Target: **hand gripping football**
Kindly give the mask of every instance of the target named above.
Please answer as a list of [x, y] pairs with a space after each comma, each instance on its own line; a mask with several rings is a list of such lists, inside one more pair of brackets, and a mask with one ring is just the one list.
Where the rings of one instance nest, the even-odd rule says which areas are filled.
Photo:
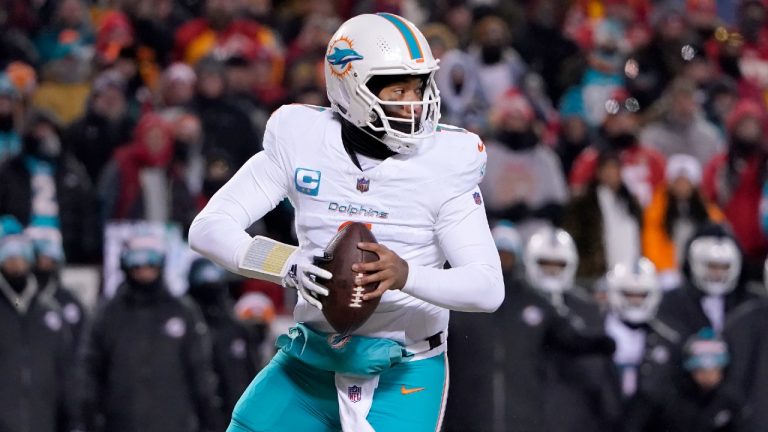
[[363, 302], [363, 295], [376, 289], [379, 283], [374, 283], [363, 286], [356, 286], [354, 280], [359, 275], [351, 270], [354, 263], [378, 261], [378, 257], [375, 253], [362, 250], [357, 247], [358, 242], [369, 242], [376, 243], [376, 239], [369, 229], [363, 223], [353, 222], [343, 226], [331, 240], [324, 252], [324, 256], [316, 258], [315, 264], [322, 268], [331, 272], [333, 276], [331, 280], [318, 281], [328, 288], [329, 292], [328, 296], [318, 296], [323, 306], [322, 310], [324, 315], [333, 328], [340, 334], [349, 334], [365, 323], [374, 312], [379, 303], [380, 297]]

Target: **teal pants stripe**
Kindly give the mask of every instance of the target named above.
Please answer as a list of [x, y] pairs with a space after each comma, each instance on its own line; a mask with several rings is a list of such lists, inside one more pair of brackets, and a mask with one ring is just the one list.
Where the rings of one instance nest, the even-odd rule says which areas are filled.
[[[313, 368], [280, 350], [271, 361], [255, 378], [241, 397], [234, 410], [228, 432], [279, 432], [293, 430], [305, 432], [338, 432], [341, 428], [339, 418], [337, 396], [333, 373]], [[381, 374], [368, 420], [377, 432], [399, 432], [405, 430], [417, 432], [431, 432], [437, 429], [442, 419], [443, 402], [447, 391], [447, 370], [445, 353], [428, 359], [401, 363]]]

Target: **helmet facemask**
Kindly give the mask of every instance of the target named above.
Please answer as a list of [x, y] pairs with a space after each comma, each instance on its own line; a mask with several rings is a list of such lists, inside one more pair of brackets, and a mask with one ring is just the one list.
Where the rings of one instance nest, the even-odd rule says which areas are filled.
[[608, 292], [608, 301], [611, 308], [622, 320], [628, 323], [637, 325], [649, 322], [655, 317], [662, 295], [661, 289], [656, 278], [655, 266], [646, 258], [640, 258], [633, 267], [622, 263], [616, 265], [606, 276]]
[[[375, 132], [384, 133], [380, 140], [394, 152], [405, 154], [411, 153], [417, 143], [434, 135], [440, 114], [440, 102], [439, 93], [434, 78], [434, 71], [427, 74], [407, 75], [390, 75], [392, 78], [387, 85], [371, 89], [370, 84], [384, 75], [372, 75], [364, 85], [359, 86], [357, 90], [367, 103], [368, 120], [364, 126]], [[412, 77], [422, 78], [423, 82], [421, 89], [422, 97], [421, 101], [391, 101], [381, 99], [378, 93], [387, 86], [397, 82], [396, 77], [401, 77], [404, 81]], [[410, 117], [399, 116], [392, 111], [398, 111], [410, 113]]]
[[564, 230], [547, 227], [539, 230], [532, 235], [528, 242], [524, 253], [525, 273], [529, 284], [535, 288], [552, 296], [561, 296], [565, 291], [570, 290], [573, 286], [575, 274], [578, 266], [578, 254], [572, 238]]
[[[328, 98], [334, 111], [349, 122], [383, 142], [391, 151], [403, 154], [412, 153], [420, 142], [434, 135], [440, 115], [440, 96], [435, 80], [435, 73], [439, 68], [437, 59], [433, 56], [427, 40], [414, 24], [401, 17], [386, 13], [358, 15], [346, 21], [332, 37], [327, 49], [325, 73]], [[420, 76], [425, 79], [420, 100], [407, 102], [382, 100], [377, 90], [369, 87], [369, 82], [388, 77], [395, 79]], [[410, 115], [392, 115], [392, 110], [398, 108]]]
[[735, 289], [741, 270], [741, 258], [738, 248], [733, 240], [729, 238], [702, 237], [693, 241], [690, 246], [689, 255], [692, 277], [696, 286], [706, 294], [717, 296], [726, 295]]
[[637, 287], [618, 287], [616, 298], [613, 305], [621, 319], [632, 324], [640, 324], [648, 322], [654, 317], [660, 301], [660, 295], [652, 289], [637, 289]]

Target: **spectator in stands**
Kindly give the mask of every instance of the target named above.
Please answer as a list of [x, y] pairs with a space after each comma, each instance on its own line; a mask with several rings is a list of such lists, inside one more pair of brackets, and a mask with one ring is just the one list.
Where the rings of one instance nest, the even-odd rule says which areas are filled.
[[99, 193], [101, 200], [104, 220], [117, 219], [145, 220], [166, 222], [173, 221], [185, 226], [190, 223], [188, 219], [194, 206], [185, 182], [184, 170], [186, 164], [182, 157], [184, 152], [174, 153], [174, 126], [158, 115], [150, 113], [144, 115], [137, 125], [132, 143], [118, 150], [103, 171], [99, 186]]
[[726, 120], [728, 116], [732, 111], [739, 99], [735, 82], [728, 77], [722, 76], [721, 77], [708, 83], [705, 88], [708, 97], [703, 106], [707, 119], [717, 127], [719, 132], [725, 137], [727, 135], [726, 126]]
[[223, 64], [216, 60], [208, 58], [200, 62], [197, 68], [198, 83], [197, 94], [191, 105], [192, 111], [196, 113], [203, 123], [204, 147], [205, 152], [215, 149], [221, 149], [230, 154], [236, 167], [240, 166], [261, 149], [259, 136], [252, 123], [249, 115], [233, 102], [227, 94], [227, 83]]
[[179, 224], [183, 232], [187, 231], [198, 211], [195, 202], [195, 196], [200, 193], [202, 187], [203, 175], [205, 167], [205, 156], [202, 151], [203, 141], [200, 120], [192, 114], [182, 114], [173, 121], [170, 125], [173, 135], [173, 154], [166, 172], [170, 197], [170, 220]]
[[[39, 12], [34, 10], [38, 6], [27, 2], [3, 0], [0, 4], [6, 12], [0, 16], [0, 67], [5, 67], [9, 62], [16, 61], [20, 61], [30, 64], [37, 64], [39, 57], [35, 46], [29, 37], [33, 29], [31, 28], [37, 25], [36, 20], [40, 16]], [[9, 8], [9, 3], [14, 3], [15, 8]]]
[[35, 259], [32, 271], [36, 279], [40, 295], [45, 296], [57, 305], [64, 322], [68, 325], [70, 329], [73, 355], [78, 351], [86, 321], [86, 311], [84, 305], [68, 287], [63, 286], [60, 276], [60, 272], [65, 262], [64, 252], [59, 237], [33, 239]]
[[621, 175], [627, 187], [642, 206], [648, 205], [656, 188], [664, 182], [665, 162], [663, 156], [656, 151], [642, 146], [638, 140], [639, 127], [638, 102], [623, 90], [614, 92], [601, 107], [607, 112], [600, 130], [600, 140], [597, 144], [586, 149], [576, 160], [570, 173], [570, 181], [573, 192], [577, 195], [582, 193], [593, 178], [600, 151], [604, 149], [617, 153], [621, 163]]
[[651, 13], [650, 22], [653, 32], [649, 43], [638, 47], [629, 57], [636, 66], [627, 76], [627, 87], [640, 104], [641, 108], [650, 108], [655, 101], [659, 99], [666, 88], [682, 70], [686, 61], [681, 54], [683, 46], [696, 42], [687, 21], [680, 4], [668, 3], [656, 5]]
[[706, 164], [717, 154], [721, 153], [724, 148], [724, 142], [718, 130], [704, 118], [699, 105], [695, 98], [697, 90], [695, 83], [682, 78], [672, 82], [659, 102], [662, 113], [660, 119], [644, 127], [640, 134], [640, 142], [644, 145], [657, 150], [666, 157], [676, 154], [687, 154], [695, 157], [700, 165]]
[[237, 168], [234, 165], [231, 157], [224, 151], [214, 149], [206, 154], [205, 159], [205, 164], [202, 188], [195, 201], [198, 210], [202, 209], [210, 199], [234, 174]]
[[20, 96], [18, 90], [16, 89], [6, 73], [0, 73], [0, 163], [16, 155], [21, 152], [21, 140], [19, 130], [20, 123], [19, 118], [21, 114]]
[[587, 148], [591, 145], [594, 138], [583, 116], [576, 112], [572, 112], [564, 106], [561, 106], [560, 114], [561, 118], [561, 123], [555, 150], [560, 160], [563, 174], [567, 177], [570, 173], [574, 163], [578, 156]]
[[258, 291], [252, 291], [241, 295], [234, 306], [235, 315], [241, 324], [247, 329], [249, 341], [248, 345], [252, 348], [251, 352], [256, 370], [261, 370], [275, 353], [274, 341], [271, 326], [276, 317], [276, 308], [271, 296], [266, 293]]
[[276, 47], [277, 43], [276, 35], [268, 28], [250, 20], [241, 19], [237, 17], [239, 3], [234, 0], [205, 0], [204, 16], [189, 21], [176, 30], [173, 56], [175, 60], [194, 65], [200, 60], [209, 55], [214, 55], [220, 58], [226, 58], [237, 53], [248, 55], [263, 46]]
[[[425, 28], [424, 33], [432, 48], [434, 56], [440, 59], [440, 68], [436, 73], [436, 81], [441, 94], [442, 102], [442, 120], [447, 124], [462, 124], [464, 128], [472, 129], [473, 124], [481, 123], [484, 127], [487, 122], [485, 115], [487, 104], [484, 98], [476, 68], [472, 56], [466, 52], [457, 48], [456, 36], [441, 24], [433, 24]], [[435, 47], [443, 47], [444, 51], [439, 57], [435, 52]], [[476, 128], [473, 132], [479, 132]]]
[[257, 372], [256, 350], [245, 326], [236, 319], [228, 288], [227, 271], [206, 259], [200, 258], [192, 262], [189, 274], [189, 295], [200, 307], [211, 334], [213, 368], [218, 378], [217, 396], [220, 401], [219, 412], [220, 424], [227, 424], [236, 403]]
[[597, 160], [596, 176], [591, 182], [585, 194], [573, 198], [565, 211], [563, 226], [572, 236], [576, 244], [581, 259], [577, 275], [582, 278], [594, 280], [601, 277], [618, 263], [632, 262], [640, 256], [641, 246], [642, 208], [624, 183], [623, 167], [618, 155], [614, 152], [604, 151]]
[[741, 38], [740, 56], [735, 60], [742, 79], [740, 85], [743, 92], [756, 99], [761, 99], [768, 86], [768, 79], [764, 73], [768, 67], [768, 53], [765, 49], [765, 45], [768, 38], [768, 6], [760, 0], [746, 0], [738, 3], [738, 14], [737, 18], [738, 34]]
[[156, 72], [153, 65], [145, 59], [139, 57], [147, 55], [141, 48], [133, 45], [122, 47], [118, 52], [117, 55], [110, 65], [109, 70], [113, 70], [119, 73], [126, 85], [125, 90], [126, 98], [128, 105], [128, 114], [131, 118], [135, 119], [151, 109], [152, 103], [151, 93], [149, 89], [153, 81], [157, 81]]
[[[272, 87], [274, 91], [269, 94], [256, 92], [257, 84], [261, 88], [267, 87], [271, 81], [269, 76], [271, 67], [268, 54], [265, 50], [256, 60], [252, 61], [241, 56], [234, 56], [229, 58], [225, 65], [228, 96], [234, 104], [238, 106], [249, 116], [255, 130], [263, 130], [267, 120], [272, 110], [265, 102], [271, 102], [276, 98], [281, 99], [285, 96], [280, 85]], [[311, 77], [317, 75], [313, 65], [311, 72]], [[262, 100], [261, 95], [265, 96]]]
[[683, 282], [679, 288], [667, 293], [662, 301], [658, 316], [685, 339], [705, 327], [721, 332], [730, 315], [742, 304], [756, 298], [756, 294], [749, 292], [747, 288], [743, 266], [743, 255], [735, 239], [725, 226], [708, 224], [701, 227], [695, 232], [689, 241], [683, 267]]
[[763, 182], [765, 178], [765, 136], [768, 131], [765, 114], [758, 104], [750, 100], [741, 100], [731, 112], [727, 119], [727, 125], [729, 144], [726, 151], [714, 157], [705, 167], [703, 181], [703, 190], [706, 197], [720, 207], [733, 228], [734, 234], [745, 255], [744, 267], [750, 280], [757, 280], [761, 278], [764, 258], [768, 252], [768, 238], [762, 232], [760, 227], [759, 212]]
[[642, 390], [632, 405], [624, 421], [624, 426], [621, 430], [625, 432], [663, 431], [670, 432], [736, 432], [744, 416], [743, 403], [737, 394], [723, 384], [729, 361], [728, 346], [712, 329], [705, 328], [689, 338], [684, 347], [682, 369], [678, 378], [671, 383], [665, 383], [663, 388]]
[[172, 0], [140, 0], [133, 2], [127, 2], [123, 7], [135, 30], [136, 44], [144, 49], [159, 66], [164, 67], [169, 64], [174, 46], [174, 32], [190, 17], [179, 3]]
[[42, 64], [62, 59], [69, 56], [79, 57], [85, 59], [90, 58], [95, 40], [94, 33], [88, 18], [88, 10], [81, 0], [66, 0], [58, 2], [56, 14], [50, 24], [39, 32], [35, 40]]
[[64, 250], [71, 263], [91, 263], [99, 259], [101, 240], [96, 197], [92, 185], [84, 168], [72, 155], [64, 151], [61, 141], [59, 124], [52, 115], [44, 111], [35, 110], [29, 113], [25, 121], [22, 153], [4, 163], [0, 169], [0, 214], [11, 214], [18, 218], [25, 226], [44, 231], [49, 230], [61, 232]]
[[[174, 137], [173, 152], [171, 163], [172, 181], [180, 183], [176, 185], [183, 189], [177, 189], [179, 199], [187, 199], [194, 203], [194, 197], [201, 193], [206, 170], [206, 156], [203, 152], [203, 143], [202, 126], [199, 118], [192, 113], [180, 112], [178, 116], [171, 116], [171, 125]], [[184, 211], [197, 212], [196, 205], [177, 203], [185, 207]], [[174, 220], [187, 220], [181, 213], [173, 213], [180, 216], [174, 216]], [[191, 196], [187, 198], [183, 197], [185, 193]]]
[[492, 105], [510, 89], [521, 87], [523, 77], [527, 70], [527, 66], [520, 56], [510, 45], [511, 37], [509, 27], [503, 19], [495, 15], [488, 15], [478, 21], [473, 28], [474, 38], [473, 44], [469, 51], [479, 80], [482, 98]]
[[33, 96], [34, 106], [52, 111], [63, 124], [67, 124], [83, 114], [90, 88], [90, 81], [93, 72], [94, 42], [87, 9], [81, 0], [69, 0], [61, 2], [50, 2], [56, 9], [49, 26], [43, 29], [36, 42], [41, 52], [42, 69], [40, 86]]
[[38, 88], [38, 77], [35, 68], [29, 64], [21, 61], [13, 61], [6, 66], [5, 72], [13, 85], [19, 94], [22, 109], [26, 110], [29, 107], [31, 98]]
[[64, 147], [74, 155], [84, 166], [89, 176], [91, 183], [96, 183], [104, 167], [118, 147], [129, 143], [135, 122], [128, 116], [126, 94], [126, 83], [122, 76], [116, 71], [108, 71], [99, 75], [94, 82], [85, 115], [77, 120], [68, 127], [64, 135]]
[[341, 23], [337, 16], [329, 16], [323, 13], [314, 12], [307, 15], [304, 19], [298, 35], [289, 45], [286, 52], [286, 61], [289, 67], [309, 57], [315, 57], [318, 52], [324, 52], [326, 48], [324, 41], [330, 40]]
[[197, 77], [195, 71], [189, 66], [180, 62], [176, 62], [167, 67], [164, 71], [160, 80], [158, 93], [159, 99], [157, 103], [158, 107], [162, 110], [169, 110], [176, 111], [184, 109], [185, 106], [191, 102], [194, 96]]
[[546, 92], [549, 98], [554, 101], [559, 100], [566, 88], [573, 84], [573, 64], [578, 63], [581, 56], [577, 45], [563, 34], [562, 29], [565, 18], [567, 3], [549, 0], [533, 2], [526, 5], [527, 19], [523, 29], [518, 31], [514, 44], [527, 64], [531, 65], [531, 69], [540, 75], [546, 84]]
[[[611, 430], [619, 415], [621, 406], [618, 394], [612, 384], [612, 362], [609, 356], [593, 355], [589, 356], [575, 355], [554, 345], [547, 350], [544, 401], [548, 430], [563, 432], [599, 432]], [[528, 242], [523, 255], [524, 259], [526, 280], [533, 289], [546, 298], [575, 328], [592, 333], [602, 333], [604, 318], [597, 306], [581, 288], [575, 285], [574, 277], [578, 266], [578, 254], [572, 238], [564, 230], [545, 227], [535, 232]]]
[[81, 411], [88, 430], [131, 431], [190, 431], [211, 432], [222, 428], [215, 423], [215, 379], [211, 365], [210, 336], [199, 309], [189, 299], [173, 297], [168, 290], [162, 275], [165, 258], [164, 244], [159, 237], [139, 235], [128, 240], [121, 253], [120, 264], [126, 279], [115, 296], [96, 312], [93, 323], [86, 336], [82, 362], [83, 372]]
[[681, 281], [681, 271], [685, 256], [686, 246], [690, 238], [700, 227], [709, 222], [722, 222], [725, 216], [715, 205], [706, 201], [700, 189], [702, 171], [700, 163], [693, 156], [682, 154], [675, 154], [668, 159], [666, 173], [666, 184], [657, 189], [651, 202], [644, 213], [642, 239], [644, 255], [652, 261], [657, 269], [662, 287], [665, 290], [677, 287]]
[[10, 431], [66, 431], [75, 428], [71, 396], [74, 389], [72, 379], [73, 364], [69, 328], [64, 324], [57, 304], [47, 297], [39, 295], [38, 287], [31, 272], [34, 256], [32, 241], [22, 233], [22, 227], [16, 219], [10, 216], [1, 216], [0, 221], [0, 329], [0, 352], [0, 386], [5, 389], [0, 395], [0, 428]]
[[508, 91], [498, 99], [490, 114], [490, 122], [496, 129], [495, 138], [486, 144], [478, 143], [478, 150], [485, 146], [488, 156], [488, 160], [485, 179], [481, 185], [488, 214], [491, 218], [507, 219], [516, 224], [523, 238], [527, 239], [536, 229], [544, 224], [558, 223], [567, 197], [567, 188], [556, 156], [553, 150], [540, 142], [539, 132], [533, 109], [526, 97], [517, 90], [513, 89]]
[[110, 9], [103, 14], [97, 27], [96, 46], [95, 58], [98, 65], [102, 68], [112, 67], [124, 48], [134, 46], [135, 42], [135, 30], [131, 24], [130, 19], [123, 10], [117, 9]]
[[662, 297], [661, 289], [657, 282], [655, 270], [652, 263], [644, 257], [632, 262], [616, 264], [605, 276], [609, 312], [605, 321], [605, 331], [615, 340], [617, 348], [613, 358], [618, 374], [618, 384], [624, 401], [625, 411], [638, 391], [661, 384], [673, 374], [676, 363], [676, 348], [681, 340], [679, 335], [658, 319], [656, 313]]
[[[590, 49], [585, 53], [586, 61], [586, 67], [582, 68], [571, 66], [580, 76], [579, 81], [566, 90], [560, 105], [568, 104], [579, 107], [579, 111], [583, 115], [590, 127], [598, 127], [603, 124], [607, 116], [616, 113], [606, 111], [605, 102], [622, 89], [624, 78], [623, 70], [627, 46], [626, 39], [626, 30], [624, 25], [613, 19], [602, 19], [596, 26], [590, 42]], [[622, 95], [621, 100], [628, 99], [627, 95]]]

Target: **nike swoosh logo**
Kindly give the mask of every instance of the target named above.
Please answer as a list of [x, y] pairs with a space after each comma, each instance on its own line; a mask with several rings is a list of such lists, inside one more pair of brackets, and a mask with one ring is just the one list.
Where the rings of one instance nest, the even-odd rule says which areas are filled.
[[425, 390], [425, 387], [417, 387], [408, 389], [403, 385], [402, 385], [400, 390], [402, 395], [406, 395], [418, 392]]

